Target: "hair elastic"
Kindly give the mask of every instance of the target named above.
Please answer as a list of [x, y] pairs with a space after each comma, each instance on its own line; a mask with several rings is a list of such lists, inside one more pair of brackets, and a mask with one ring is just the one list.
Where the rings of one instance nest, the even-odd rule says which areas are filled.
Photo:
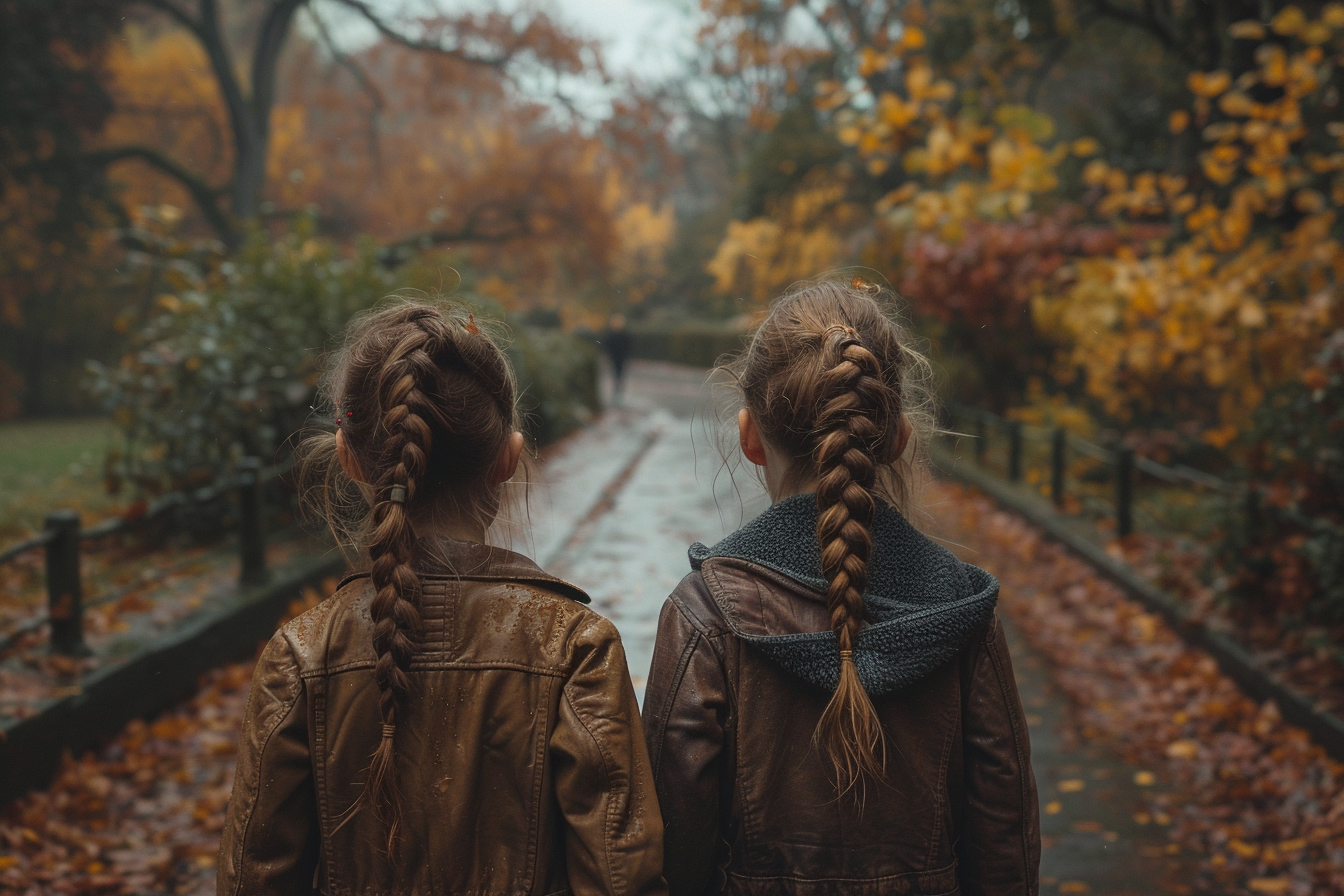
[[394, 724], [386, 723], [382, 725], [382, 738], [394, 738], [396, 727]]
[[853, 662], [853, 650], [849, 649], [842, 649], [838, 651], [841, 662], [849, 661]]
[[829, 326], [823, 335], [828, 338], [833, 334], [840, 334], [843, 338], [857, 342], [861, 342], [860, 337], [857, 331], [851, 326], [839, 324]]
[[407, 490], [405, 485], [400, 484], [396, 484], [391, 487], [388, 501], [394, 503], [404, 505], [407, 495]]

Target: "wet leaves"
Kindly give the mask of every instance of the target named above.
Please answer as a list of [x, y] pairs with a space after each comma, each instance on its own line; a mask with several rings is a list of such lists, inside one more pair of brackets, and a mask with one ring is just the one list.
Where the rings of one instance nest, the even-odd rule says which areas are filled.
[[[239, 729], [254, 663], [238, 663], [214, 671], [202, 679], [200, 692], [185, 704], [150, 721], [135, 720], [98, 753], [67, 759], [50, 788], [29, 794], [0, 809], [0, 896], [37, 896], [41, 894], [76, 894], [80, 896], [137, 896], [150, 893], [213, 894], [219, 839], [233, 782]], [[329, 579], [316, 589], [307, 589], [287, 610], [290, 618], [310, 608], [335, 591], [336, 580]]]
[[1017, 516], [1003, 512], [982, 495], [941, 483], [929, 495], [938, 533], [961, 545], [964, 558], [990, 569], [1001, 580], [1001, 610], [1011, 616], [1029, 642], [1052, 662], [1055, 682], [1074, 704], [1083, 736], [1113, 742], [1127, 759], [1145, 769], [1134, 778], [1142, 787], [1169, 781], [1175, 790], [1150, 790], [1150, 804], [1135, 820], [1169, 827], [1170, 849], [1197, 856], [1200, 879], [1190, 882], [1196, 890], [1287, 894], [1291, 896], [1344, 891], [1344, 765], [1331, 760], [1303, 731], [1284, 723], [1274, 703], [1258, 704], [1244, 695], [1209, 656], [1187, 645], [1162, 622]]
[[114, 896], [149, 893], [212, 894], [219, 837], [233, 779], [239, 721], [243, 712], [252, 663], [230, 665], [207, 676], [196, 698], [151, 722], [134, 721], [99, 754], [67, 759], [51, 788], [15, 800], [0, 815], [0, 895], [59, 894]]

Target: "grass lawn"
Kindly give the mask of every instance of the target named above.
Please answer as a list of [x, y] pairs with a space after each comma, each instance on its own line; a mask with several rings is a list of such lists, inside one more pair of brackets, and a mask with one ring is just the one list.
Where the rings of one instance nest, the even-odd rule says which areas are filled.
[[69, 508], [81, 510], [86, 524], [105, 516], [122, 502], [104, 492], [102, 471], [105, 452], [115, 441], [115, 429], [109, 420], [90, 419], [25, 421], [0, 424], [0, 546], [41, 530], [44, 516], [51, 510]]

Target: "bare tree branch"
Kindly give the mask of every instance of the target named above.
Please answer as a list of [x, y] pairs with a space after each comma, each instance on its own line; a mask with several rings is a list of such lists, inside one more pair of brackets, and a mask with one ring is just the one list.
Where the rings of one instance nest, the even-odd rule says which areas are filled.
[[319, 39], [334, 61], [352, 75], [363, 92], [369, 97], [372, 107], [368, 120], [368, 131], [369, 151], [377, 168], [381, 168], [380, 131], [380, 123], [386, 104], [382, 93], [356, 60], [337, 46], [324, 19], [320, 16], [314, 6], [308, 6], [308, 13], [316, 28]]
[[513, 58], [515, 51], [511, 48], [497, 54], [489, 55], [476, 55], [459, 46], [446, 45], [437, 41], [414, 38], [396, 29], [377, 13], [373, 9], [365, 0], [334, 0], [358, 13], [376, 29], [385, 38], [414, 50], [430, 52], [453, 57], [470, 64], [481, 65], [496, 68], [502, 68]]
[[170, 0], [134, 0], [149, 8], [164, 13], [199, 39], [203, 38], [200, 20], [194, 18]]
[[235, 236], [235, 231], [230, 219], [220, 206], [219, 199], [227, 192], [226, 188], [211, 186], [195, 174], [164, 154], [150, 147], [137, 145], [129, 145], [90, 152], [84, 155], [84, 159], [91, 164], [105, 167], [120, 161], [137, 159], [175, 180], [188, 191], [212, 228], [226, 243]]
[[462, 226], [455, 230], [436, 229], [412, 235], [379, 248], [378, 257], [383, 264], [392, 267], [402, 264], [418, 250], [436, 246], [458, 243], [501, 243], [530, 236], [532, 232], [527, 208], [516, 208], [507, 216], [503, 227], [483, 227], [480, 218], [490, 211], [492, 207], [483, 207], [475, 210]]

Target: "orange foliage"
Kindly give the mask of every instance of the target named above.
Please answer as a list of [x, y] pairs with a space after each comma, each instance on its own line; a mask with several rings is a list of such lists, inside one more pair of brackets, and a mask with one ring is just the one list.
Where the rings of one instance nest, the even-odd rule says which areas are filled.
[[[608, 277], [619, 263], [656, 266], [669, 233], [656, 248], [646, 240], [629, 252], [616, 227], [621, 217], [661, 203], [657, 189], [635, 189], [634, 157], [660, 147], [629, 143], [652, 138], [634, 126], [651, 111], [627, 104], [623, 131], [594, 133], [583, 122], [521, 92], [499, 69], [382, 40], [349, 58], [336, 60], [292, 34], [294, 47], [282, 68], [281, 95], [271, 114], [263, 215], [282, 216], [313, 208], [323, 229], [341, 236], [368, 235], [381, 244], [455, 249], [454, 262], [483, 266], [509, 281], [524, 303], [550, 300], [557, 290], [573, 291], [586, 280]], [[104, 134], [105, 145], [145, 144], [186, 165], [211, 187], [227, 187], [233, 162], [228, 118], [201, 46], [183, 30], [166, 30], [152, 35], [131, 29], [111, 60], [118, 111]], [[177, 182], [138, 160], [125, 160], [114, 168], [127, 206], [169, 204], [191, 210], [192, 198]], [[577, 71], [584, 63], [584, 44], [549, 26], [528, 28], [515, 40], [559, 71]], [[454, 20], [456, 33], [479, 32], [499, 41], [505, 26], [492, 15]]]

